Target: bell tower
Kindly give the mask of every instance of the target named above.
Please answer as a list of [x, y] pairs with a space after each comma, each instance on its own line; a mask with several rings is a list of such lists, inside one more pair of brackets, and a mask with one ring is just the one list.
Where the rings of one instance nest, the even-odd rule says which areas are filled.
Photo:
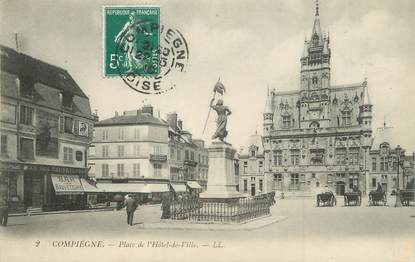
[[321, 28], [319, 16], [319, 10], [318, 1], [316, 1], [316, 6], [314, 23], [311, 35], [310, 40], [305, 39], [303, 52], [300, 60], [301, 64], [301, 91], [309, 91], [329, 88], [330, 84], [330, 61], [331, 51], [329, 47], [329, 34], [323, 35]]

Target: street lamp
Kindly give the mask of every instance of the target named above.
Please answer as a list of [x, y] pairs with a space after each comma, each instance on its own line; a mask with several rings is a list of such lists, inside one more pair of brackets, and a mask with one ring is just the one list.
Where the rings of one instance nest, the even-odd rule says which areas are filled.
[[402, 207], [402, 204], [400, 194], [400, 182], [399, 173], [399, 169], [401, 162], [401, 157], [404, 152], [404, 150], [398, 145], [395, 150], [396, 156], [397, 154], [397, 180], [396, 197], [395, 207]]

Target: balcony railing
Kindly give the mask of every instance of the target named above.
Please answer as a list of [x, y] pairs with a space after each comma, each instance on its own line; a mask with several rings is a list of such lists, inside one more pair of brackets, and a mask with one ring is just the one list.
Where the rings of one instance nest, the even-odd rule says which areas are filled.
[[167, 161], [167, 155], [166, 155], [150, 154], [150, 161], [160, 162], [164, 162]]
[[185, 160], [184, 163], [184, 165], [191, 166], [195, 167], [197, 164], [197, 162], [192, 160]]

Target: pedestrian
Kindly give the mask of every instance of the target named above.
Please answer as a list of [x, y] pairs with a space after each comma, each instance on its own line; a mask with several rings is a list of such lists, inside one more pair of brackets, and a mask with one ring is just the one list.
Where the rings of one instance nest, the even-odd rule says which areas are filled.
[[131, 226], [133, 225], [133, 219], [134, 213], [136, 210], [138, 206], [138, 201], [133, 197], [129, 195], [128, 195], [125, 200], [125, 203], [127, 215], [127, 224]]
[[383, 189], [380, 183], [377, 183], [377, 187], [376, 191], [379, 192], [383, 192]]
[[162, 214], [161, 219], [169, 219], [171, 216], [170, 210], [171, 202], [171, 198], [170, 194], [163, 194], [162, 205]]
[[8, 218], [9, 207], [9, 203], [7, 189], [7, 183], [2, 183], [0, 186], [1, 190], [0, 191], [0, 224], [5, 227], [7, 226]]

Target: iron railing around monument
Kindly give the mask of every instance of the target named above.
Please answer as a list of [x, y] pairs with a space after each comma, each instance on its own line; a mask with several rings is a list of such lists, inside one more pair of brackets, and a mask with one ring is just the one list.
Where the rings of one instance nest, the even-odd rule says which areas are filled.
[[176, 200], [171, 202], [170, 211], [170, 218], [176, 220], [186, 220], [212, 222], [238, 223], [270, 214], [270, 208], [275, 202], [275, 192], [265, 194], [252, 198], [245, 198], [227, 202], [206, 202], [196, 198], [192, 199]]

